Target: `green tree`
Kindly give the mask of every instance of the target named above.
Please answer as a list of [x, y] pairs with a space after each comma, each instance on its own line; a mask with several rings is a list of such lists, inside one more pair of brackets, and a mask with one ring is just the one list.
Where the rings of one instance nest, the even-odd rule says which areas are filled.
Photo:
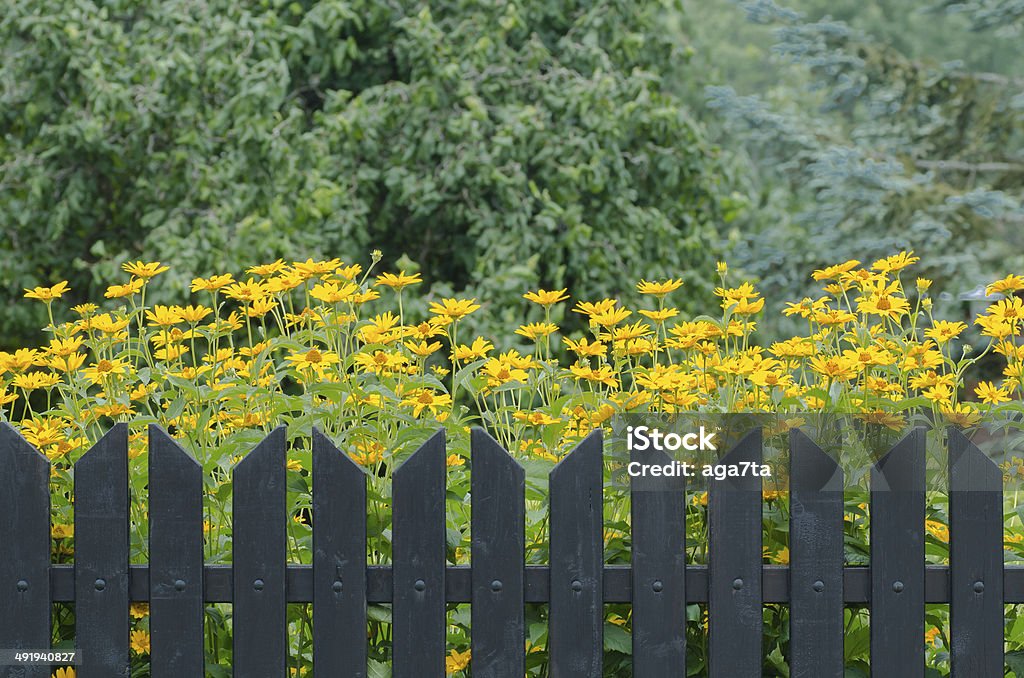
[[723, 122], [716, 130], [725, 148], [735, 187], [749, 207], [734, 224], [749, 235], [733, 253], [747, 270], [761, 278], [770, 299], [813, 291], [805, 272], [850, 257], [869, 261], [901, 249], [913, 249], [922, 259], [922, 273], [937, 280], [936, 288], [951, 293], [950, 304], [997, 276], [1023, 268], [1024, 176], [1022, 81], [1004, 74], [973, 71], [963, 63], [911, 57], [860, 29], [825, 15], [806, 15], [768, 0], [740, 3], [753, 23], [773, 28], [771, 55], [781, 77], [751, 93], [741, 93], [725, 81], [706, 88], [707, 105]]
[[[363, 0], [138, 3], [133, 0], [28, 0], [11, 4], [0, 21], [2, 100], [0, 104], [0, 290], [8, 302], [26, 287], [68, 277], [78, 298], [97, 297], [127, 258], [159, 259], [176, 264], [164, 283], [171, 295], [194, 277], [279, 257], [334, 256], [365, 262], [369, 249], [382, 248], [388, 266], [404, 254], [420, 264], [430, 283], [510, 304], [526, 286], [569, 287], [583, 298], [631, 292], [634, 277], [686, 273], [696, 302], [706, 293], [716, 246], [719, 189], [714, 150], [680, 99], [665, 90], [660, 71], [686, 59], [665, 25], [678, 6], [668, 0], [485, 2], [382, 2]], [[41, 322], [36, 309], [21, 305], [0, 318], [0, 337], [13, 344]]]

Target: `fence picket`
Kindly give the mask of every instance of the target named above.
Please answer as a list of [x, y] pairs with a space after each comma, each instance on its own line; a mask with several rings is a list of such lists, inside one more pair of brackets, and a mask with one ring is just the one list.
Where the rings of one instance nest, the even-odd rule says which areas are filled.
[[[650, 678], [686, 675], [686, 608], [685, 585], [686, 549], [685, 542], [686, 483], [684, 477], [662, 477], [653, 478], [631, 477], [631, 503], [633, 675], [637, 678]], [[671, 461], [665, 452], [633, 449], [630, 460], [645, 464], [665, 464]]]
[[394, 583], [393, 620], [393, 678], [445, 678], [446, 618], [445, 589], [446, 533], [445, 503], [446, 485], [445, 431], [441, 428], [393, 473], [393, 579]]
[[76, 647], [82, 652], [83, 660], [77, 671], [78, 678], [128, 678], [130, 673], [129, 636], [129, 541], [128, 430], [126, 424], [116, 424], [75, 465], [74, 488], [75, 524], [75, 597]]
[[525, 473], [523, 467], [489, 435], [482, 429], [474, 428], [472, 432], [471, 504], [472, 574], [471, 630], [472, 646], [471, 658], [473, 675], [479, 678], [522, 678], [525, 670], [524, 570], [525, 564]]
[[149, 428], [149, 510], [151, 675], [155, 678], [173, 678], [186, 675], [202, 675], [204, 671], [204, 628], [202, 467], [165, 432], [153, 424]]
[[555, 466], [549, 476], [550, 528], [550, 576], [549, 665], [551, 678], [575, 678], [601, 675], [603, 659], [603, 446], [601, 430], [594, 430]]
[[844, 674], [844, 616], [843, 593], [844, 538], [843, 472], [834, 459], [797, 428], [790, 431], [790, 596], [790, 669], [792, 678], [841, 678]]
[[[49, 565], [50, 561], [50, 542], [49, 461], [33, 447], [7, 422], [0, 424], [0, 517], [0, 548], [3, 552], [0, 562], [0, 646], [7, 649], [46, 649], [50, 647], [51, 633]], [[47, 666], [0, 666], [0, 675], [4, 678], [47, 678], [50, 674]]]
[[925, 475], [925, 430], [916, 427], [894, 446], [871, 470], [870, 543], [870, 560], [872, 584], [870, 637], [871, 675], [877, 678], [912, 678], [924, 676], [924, 643], [925, 565], [924, 561]]
[[[762, 609], [762, 498], [760, 477], [749, 475], [709, 481], [709, 674], [711, 678], [761, 675], [762, 661], [763, 614]], [[762, 430], [758, 428], [747, 434], [730, 452], [720, 459], [719, 464], [760, 463], [762, 459]]]
[[235, 466], [233, 477], [233, 541], [233, 664], [235, 678], [279, 678], [286, 673], [287, 649], [285, 569], [286, 557], [286, 472], [285, 467], [286, 437], [283, 425], [274, 430]]
[[1001, 470], [959, 430], [951, 427], [948, 431], [949, 451], [950, 585], [951, 669], [953, 678], [997, 677], [1004, 674], [1003, 644], [1004, 615], [1003, 594], [1003, 501]]
[[364, 678], [367, 670], [366, 538], [366, 473], [322, 433], [313, 429], [313, 560], [314, 580], [313, 603], [313, 659], [315, 670], [324, 675]]

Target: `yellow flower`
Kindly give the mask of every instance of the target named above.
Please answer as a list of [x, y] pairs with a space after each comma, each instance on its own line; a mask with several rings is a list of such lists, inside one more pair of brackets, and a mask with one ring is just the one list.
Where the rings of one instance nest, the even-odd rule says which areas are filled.
[[597, 302], [578, 302], [573, 311], [579, 313], [585, 314], [592, 317], [596, 315], [602, 315], [614, 309], [618, 302], [611, 299], [604, 299]]
[[16, 401], [19, 396], [16, 394], [8, 393], [5, 386], [0, 386], [0, 406], [6, 405]]
[[461, 345], [456, 347], [454, 351], [454, 359], [461, 361], [470, 361], [487, 357], [488, 353], [494, 349], [493, 344], [481, 337], [477, 337], [471, 345]]
[[468, 300], [460, 300], [452, 298], [442, 299], [442, 303], [434, 302], [430, 302], [430, 312], [436, 315], [446, 317], [454, 320], [458, 320], [479, 309], [481, 307], [476, 302], [475, 298]]
[[336, 353], [329, 351], [321, 351], [316, 348], [311, 348], [305, 352], [292, 354], [286, 357], [293, 367], [300, 371], [311, 370], [322, 373], [324, 369], [330, 365], [340, 363], [340, 358]]
[[51, 388], [60, 382], [60, 377], [56, 374], [40, 372], [33, 372], [31, 373], [19, 374], [15, 375], [12, 381], [13, 385], [26, 391], [29, 391], [41, 388]]
[[141, 619], [149, 614], [149, 604], [142, 602], [136, 602], [130, 604], [130, 614], [133, 619]]
[[663, 308], [665, 309], [655, 310], [654, 311], [642, 309], [638, 311], [638, 313], [658, 323], [662, 323], [669, 319], [678, 315], [678, 310], [674, 308]]
[[51, 526], [51, 537], [54, 539], [60, 539], [69, 538], [74, 536], [74, 528], [73, 524], [55, 524]]
[[352, 296], [351, 303], [356, 305], [360, 305], [380, 298], [380, 294], [375, 290], [366, 290], [366, 291], [357, 293]]
[[207, 279], [201, 278], [194, 278], [191, 282], [191, 292], [206, 291], [214, 292], [233, 283], [234, 281], [232, 274], [224, 274], [222, 275], [215, 275]]
[[577, 341], [563, 337], [563, 341], [571, 351], [575, 353], [580, 357], [587, 357], [602, 356], [606, 355], [607, 350], [607, 346], [599, 341], [590, 342], [584, 337]]
[[424, 409], [429, 409], [432, 414], [436, 415], [439, 408], [451, 406], [452, 402], [450, 395], [437, 393], [429, 389], [424, 388], [413, 390], [404, 397], [401, 404], [405, 406], [413, 407], [413, 416], [417, 418]]
[[143, 630], [134, 630], [131, 632], [130, 641], [131, 649], [139, 654], [148, 654], [150, 651], [150, 637], [149, 633]]
[[350, 453], [350, 457], [359, 465], [368, 467], [378, 464], [383, 460], [384, 446], [380, 442], [374, 441], [368, 442], [357, 442], [355, 445], [359, 452]]
[[277, 259], [274, 263], [253, 266], [247, 269], [247, 273], [264, 277], [278, 273], [286, 269], [286, 265], [282, 259]]
[[998, 301], [986, 310], [987, 317], [994, 318], [1010, 324], [1015, 328], [1024, 317], [1024, 300], [1018, 297], [1011, 297]]
[[250, 279], [243, 282], [239, 282], [231, 285], [225, 289], [225, 295], [230, 298], [245, 303], [250, 303], [263, 298], [269, 294], [266, 283]]
[[533, 426], [543, 426], [560, 423], [561, 419], [552, 417], [542, 412], [530, 412], [518, 411], [513, 413], [513, 418], [518, 421], [526, 422]]
[[937, 646], [939, 638], [940, 633], [940, 629], [936, 627], [932, 627], [925, 632], [925, 642], [930, 645]]
[[933, 281], [929, 279], [918, 277], [915, 282], [916, 288], [919, 293], [923, 293], [927, 291], [931, 286]]
[[925, 330], [924, 335], [927, 337], [935, 340], [937, 344], [943, 344], [956, 337], [966, 329], [967, 325], [962, 322], [954, 322], [938, 320], [933, 323], [932, 328]]
[[942, 523], [934, 520], [926, 520], [925, 525], [927, 532], [941, 542], [948, 543], [949, 539], [949, 528]]
[[349, 301], [355, 293], [359, 291], [359, 286], [354, 283], [338, 283], [328, 282], [316, 284], [309, 292], [310, 296], [323, 302], [332, 304]]
[[662, 297], [678, 289], [682, 286], [684, 281], [681, 279], [671, 279], [661, 282], [651, 282], [642, 280], [636, 285], [637, 291], [643, 294], [649, 294], [658, 297]]
[[57, 668], [53, 674], [52, 678], [76, 678], [76, 670], [71, 667], [63, 667], [61, 668]]
[[25, 289], [25, 298], [36, 299], [48, 303], [52, 302], [53, 300], [61, 298], [63, 294], [69, 290], [68, 281], [62, 281], [51, 287], [36, 287], [32, 289]]
[[150, 324], [159, 326], [166, 327], [182, 322], [182, 318], [175, 308], [161, 305], [155, 305], [152, 311], [146, 310], [146, 317]]
[[195, 324], [202, 321], [206, 317], [214, 311], [212, 309], [201, 305], [190, 305], [185, 307], [177, 306], [172, 307], [172, 311], [178, 314], [182, 320], [191, 324]]
[[372, 353], [363, 352], [355, 353], [352, 357], [353, 363], [364, 371], [382, 375], [389, 375], [397, 371], [402, 370], [408, 361], [407, 357], [399, 353], [391, 353], [381, 350], [377, 350]]
[[1011, 274], [1000, 280], [995, 281], [986, 287], [986, 295], [1013, 292], [1024, 288], [1024, 278], [1015, 274]]
[[590, 322], [599, 326], [606, 328], [611, 327], [621, 322], [631, 315], [630, 310], [620, 307], [601, 312], [590, 315]]
[[902, 297], [886, 294], [880, 295], [873, 295], [866, 297], [859, 297], [857, 300], [857, 306], [858, 312], [881, 316], [893, 320], [897, 320], [903, 315], [908, 314], [910, 310], [908, 301]]
[[72, 307], [72, 311], [73, 311], [81, 316], [85, 316], [89, 315], [94, 312], [98, 309], [98, 305], [91, 303], [84, 303]]
[[575, 377], [583, 379], [593, 383], [601, 383], [614, 388], [618, 387], [618, 381], [611, 367], [606, 365], [600, 367], [595, 369], [585, 365], [577, 365], [570, 366], [570, 371]]
[[419, 343], [411, 342], [404, 342], [404, 345], [414, 354], [420, 357], [426, 357], [432, 354], [441, 348], [441, 342], [433, 342], [429, 343], [425, 341], [420, 341]]
[[446, 673], [450, 675], [463, 670], [469, 666], [471, 655], [471, 651], [467, 650], [461, 653], [453, 649], [450, 654], [446, 657], [445, 663], [446, 667]]
[[498, 358], [491, 358], [486, 361], [480, 371], [488, 378], [488, 387], [495, 388], [510, 382], [516, 382], [525, 383], [528, 379], [528, 374], [524, 369], [513, 366], [509, 361]]
[[810, 363], [811, 369], [817, 373], [834, 381], [843, 381], [848, 380], [856, 376], [856, 364], [844, 357], [832, 356], [816, 356], [811, 358]]
[[305, 262], [293, 262], [292, 267], [292, 271], [306, 279], [333, 272], [341, 263], [339, 259], [326, 260], [315, 262], [309, 257]]
[[355, 279], [362, 271], [362, 266], [358, 264], [352, 264], [354, 265], [340, 266], [335, 269], [335, 274], [344, 279], [351, 281]]
[[814, 301], [810, 297], [805, 297], [799, 302], [787, 302], [787, 307], [782, 311], [785, 316], [791, 316], [797, 314], [804, 318], [810, 318], [823, 311], [827, 308], [828, 297], [822, 297]]
[[56, 356], [50, 359], [49, 364], [51, 368], [60, 372], [67, 373], [72, 372], [80, 368], [85, 361], [86, 355], [81, 353], [73, 353], [66, 356]]
[[156, 275], [169, 270], [169, 266], [161, 266], [160, 262], [145, 263], [138, 261], [134, 263], [129, 262], [122, 265], [122, 269], [136, 277], [148, 280]]
[[13, 353], [0, 352], [0, 373], [7, 371], [14, 373], [19, 373], [28, 369], [33, 366], [41, 366], [45, 364], [45, 358], [35, 349], [18, 349]]
[[975, 393], [983, 403], [990, 404], [996, 404], [1010, 401], [1008, 390], [1004, 387], [996, 387], [991, 381], [980, 381], [974, 389]]
[[258, 318], [262, 317], [271, 311], [278, 305], [276, 301], [268, 297], [254, 300], [245, 310], [247, 316], [251, 318]]
[[518, 327], [514, 334], [526, 337], [532, 340], [536, 340], [540, 338], [545, 337], [555, 332], [559, 329], [557, 325], [550, 323], [532, 323]]
[[829, 280], [834, 279], [850, 271], [860, 265], [860, 261], [856, 260], [850, 260], [843, 263], [827, 267], [823, 269], [815, 270], [812, 274], [812, 278], [816, 281]]
[[465, 464], [465, 460], [461, 456], [454, 454], [449, 454], [446, 459], [446, 466], [450, 468], [455, 467], [462, 466]]
[[953, 424], [963, 427], [967, 427], [975, 425], [981, 418], [981, 414], [974, 409], [967, 403], [961, 403], [954, 406], [940, 406], [940, 412]]
[[841, 309], [828, 308], [821, 312], [814, 315], [814, 321], [820, 325], [828, 327], [846, 324], [857, 320], [856, 315], [848, 311]]
[[421, 283], [422, 279], [418, 272], [408, 276], [403, 269], [397, 274], [385, 273], [377, 277], [375, 284], [377, 286], [385, 286], [393, 289], [396, 291], [401, 291], [407, 286]]
[[913, 256], [913, 251], [903, 251], [898, 254], [882, 259], [875, 261], [872, 265], [872, 269], [884, 273], [892, 273], [897, 272], [919, 261], [919, 257]]
[[123, 285], [113, 285], [109, 286], [104, 294], [105, 298], [121, 298], [134, 295], [140, 292], [145, 284], [145, 280], [140, 278], [132, 278], [129, 282]]
[[118, 359], [109, 360], [103, 359], [87, 368], [83, 372], [84, 376], [94, 384], [98, 384], [111, 377], [123, 376], [127, 374], [128, 370], [127, 365]]
[[723, 261], [717, 261], [716, 264], [716, 270], [719, 275], [726, 275], [728, 272], [728, 267], [727, 262]]
[[46, 353], [55, 356], [68, 356], [77, 351], [83, 345], [83, 340], [79, 337], [71, 337], [66, 339], [52, 339], [47, 347], [43, 349]]
[[556, 303], [567, 300], [569, 296], [566, 288], [558, 290], [552, 290], [552, 291], [541, 289], [535, 292], [530, 291], [522, 295], [526, 300], [545, 307], [549, 307]]

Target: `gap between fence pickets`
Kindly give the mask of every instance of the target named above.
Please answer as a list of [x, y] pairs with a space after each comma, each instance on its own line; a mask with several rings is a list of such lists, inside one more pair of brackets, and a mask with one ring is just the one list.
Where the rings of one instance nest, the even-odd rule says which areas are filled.
[[[231, 565], [205, 565], [204, 570], [204, 601], [209, 602], [232, 602], [233, 573]], [[631, 603], [631, 567], [627, 565], [605, 565], [604, 574], [604, 603]], [[789, 567], [766, 565], [762, 567], [763, 603], [789, 603]], [[870, 601], [870, 567], [844, 567], [844, 602], [849, 605], [868, 605]], [[313, 568], [309, 565], [287, 565], [287, 603], [307, 603], [313, 600]], [[446, 603], [470, 603], [472, 589], [471, 566], [450, 566], [446, 567]], [[390, 566], [367, 566], [367, 601], [371, 603], [391, 603], [393, 598], [392, 571]], [[941, 604], [950, 602], [949, 566], [928, 564], [925, 575], [925, 603]], [[525, 567], [524, 603], [546, 603], [549, 599], [549, 566], [529, 566]], [[74, 602], [74, 565], [60, 564], [50, 567], [51, 595], [53, 602]], [[708, 571], [706, 566], [687, 566], [686, 571], [687, 603], [706, 603], [708, 599]], [[1004, 602], [1008, 604], [1024, 603], [1024, 566], [1005, 566], [1004, 571]], [[129, 573], [129, 595], [133, 602], [149, 601], [149, 565], [132, 564]]]

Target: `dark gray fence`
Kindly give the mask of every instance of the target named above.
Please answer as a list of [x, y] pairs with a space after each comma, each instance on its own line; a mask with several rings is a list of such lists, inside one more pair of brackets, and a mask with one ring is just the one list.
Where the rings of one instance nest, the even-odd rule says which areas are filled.
[[[129, 565], [127, 428], [119, 424], [80, 459], [75, 468], [75, 565], [50, 563], [49, 462], [6, 423], [0, 426], [0, 648], [49, 648], [51, 602], [75, 602], [77, 646], [84, 654], [78, 678], [129, 676], [129, 602], [149, 601], [151, 618], [151, 668], [154, 678], [204, 675], [203, 601], [234, 604], [234, 676], [286, 676], [286, 603], [313, 603], [314, 669], [319, 676], [366, 676], [367, 602], [393, 604], [393, 675], [397, 678], [444, 678], [446, 603], [471, 603], [472, 673], [476, 678], [522, 678], [524, 671], [524, 603], [548, 603], [551, 678], [601, 676], [603, 603], [631, 603], [635, 677], [686, 676], [686, 604], [709, 604], [709, 675], [731, 678], [761, 675], [763, 605], [769, 602], [791, 607], [790, 674], [795, 678], [843, 677], [844, 605], [870, 606], [872, 675], [887, 678], [924, 677], [924, 604], [950, 604], [952, 675], [973, 678], [1003, 675], [1003, 604], [1024, 602], [1024, 568], [1003, 568], [1002, 477], [998, 468], [959, 432], [949, 431], [951, 566], [924, 566], [925, 433], [913, 430], [871, 469], [871, 567], [844, 567], [842, 476], [836, 462], [800, 431], [790, 432], [791, 566], [763, 566], [760, 478], [735, 478], [711, 483], [709, 565], [696, 567], [685, 563], [686, 494], [675, 490], [632, 493], [632, 566], [608, 566], [603, 563], [603, 445], [597, 432], [584, 440], [550, 474], [550, 565], [524, 566], [524, 469], [487, 434], [477, 429], [472, 436], [472, 566], [445, 564], [445, 438], [440, 431], [393, 473], [393, 567], [366, 565], [366, 483], [364, 472], [316, 431], [313, 442], [313, 564], [286, 563], [286, 433], [279, 427], [237, 465], [233, 483], [233, 565], [203, 564], [202, 471], [198, 464], [158, 427], [150, 428], [149, 565]], [[753, 431], [721, 461], [759, 461], [762, 453], [761, 432]], [[48, 667], [1, 668], [2, 676], [50, 676]]]

